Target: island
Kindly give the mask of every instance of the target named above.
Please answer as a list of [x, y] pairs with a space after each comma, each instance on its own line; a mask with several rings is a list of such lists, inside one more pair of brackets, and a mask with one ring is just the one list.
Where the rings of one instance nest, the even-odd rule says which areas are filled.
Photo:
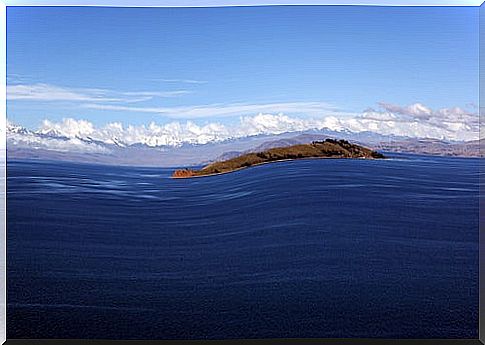
[[199, 170], [187, 169], [181, 169], [174, 171], [171, 178], [187, 178], [208, 176], [232, 172], [240, 169], [272, 162], [301, 159], [320, 158], [340, 158], [379, 159], [386, 158], [380, 153], [372, 150], [349, 142], [344, 140], [327, 139], [323, 141], [314, 141], [308, 144], [301, 144], [284, 147], [278, 147], [269, 149], [262, 152], [250, 152], [227, 160], [214, 162], [206, 166]]

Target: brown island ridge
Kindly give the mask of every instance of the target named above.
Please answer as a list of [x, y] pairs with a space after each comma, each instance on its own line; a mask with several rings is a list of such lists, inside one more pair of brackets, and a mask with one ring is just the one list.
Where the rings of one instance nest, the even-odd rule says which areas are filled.
[[385, 158], [382, 154], [364, 147], [350, 143], [345, 140], [326, 139], [325, 141], [314, 141], [309, 144], [301, 144], [285, 147], [273, 148], [262, 152], [252, 153], [248, 153], [228, 160], [211, 163], [199, 170], [185, 169], [175, 170], [171, 178], [185, 178], [205, 176], [226, 173], [248, 167], [276, 161], [315, 158], [353, 158], [374, 159]]

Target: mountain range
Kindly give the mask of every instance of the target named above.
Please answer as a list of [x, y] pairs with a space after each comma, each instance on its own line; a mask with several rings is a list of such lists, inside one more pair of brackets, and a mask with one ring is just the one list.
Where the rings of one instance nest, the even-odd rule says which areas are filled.
[[199, 166], [218, 160], [229, 159], [248, 152], [261, 152], [272, 148], [303, 144], [330, 138], [342, 139], [380, 151], [454, 156], [483, 157], [480, 147], [484, 139], [471, 141], [451, 141], [435, 139], [424, 139], [380, 134], [372, 132], [353, 132], [346, 130], [337, 131], [328, 129], [314, 130], [276, 134], [262, 134], [236, 138], [209, 138], [202, 143], [180, 142], [159, 142], [150, 139], [145, 142], [128, 143], [113, 135], [96, 140], [88, 135], [67, 135], [54, 129], [34, 131], [8, 123], [7, 128], [7, 159], [41, 159], [106, 164], [171, 167], [186, 166]]

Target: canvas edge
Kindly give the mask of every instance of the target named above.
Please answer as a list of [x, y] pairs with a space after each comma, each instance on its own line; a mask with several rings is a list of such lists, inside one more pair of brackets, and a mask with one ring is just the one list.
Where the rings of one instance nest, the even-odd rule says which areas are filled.
[[[485, 341], [485, 266], [482, 264], [485, 260], [485, 254], [483, 249], [485, 249], [485, 225], [482, 220], [484, 210], [483, 210], [481, 206], [483, 202], [482, 195], [483, 191], [482, 170], [482, 164], [479, 164], [480, 173], [479, 176], [479, 245], [479, 338], [483, 344]], [[484, 134], [482, 126], [484, 122], [485, 110], [484, 112], [485, 100], [485, 69], [483, 68], [485, 61], [485, 51], [483, 48], [483, 44], [485, 44], [485, 2], [483, 2], [479, 9], [479, 72], [479, 86], [478, 84], [479, 92], [479, 139], [483, 137]], [[480, 155], [485, 154], [483, 145], [480, 143], [479, 147]]]
[[5, 115], [0, 117], [0, 196], [1, 200], [0, 207], [0, 236], [2, 240], [0, 255], [0, 341], [3, 342], [6, 340], [6, 7], [5, 3], [0, 2], [0, 60], [2, 63], [2, 67], [0, 70], [0, 79], [5, 81], [0, 85], [0, 112]]
[[82, 345], [158, 345], [180, 345], [184, 344], [191, 345], [205, 344], [210, 345], [224, 344], [235, 345], [270, 345], [274, 344], [295, 345], [362, 345], [485, 345], [482, 341], [475, 339], [443, 340], [429, 340], [415, 339], [411, 341], [407, 340], [391, 339], [378, 339], [383, 341], [376, 342], [376, 339], [354, 339], [350, 340], [336, 339], [314, 339], [307, 341], [309, 339], [292, 339], [238, 340], [204, 340], [182, 341], [159, 340], [155, 341], [151, 340], [131, 340], [127, 341], [93, 340], [54, 340], [44, 339], [40, 340], [36, 339], [29, 340], [19, 339], [14, 339], [3, 342], [3, 344], [10, 345]]
[[[410, 345], [419, 344], [427, 345], [442, 344], [472, 345], [485, 344], [485, 266], [481, 264], [485, 259], [485, 252], [481, 249], [485, 247], [485, 224], [481, 223], [482, 211], [480, 207], [479, 244], [479, 339], [316, 339], [245, 339], [205, 340], [100, 340], [88, 339], [78, 340], [56, 339], [6, 339], [6, 214], [6, 53], [6, 7], [11, 6], [83, 6], [132, 7], [137, 5], [127, 5], [125, 0], [117, 4], [105, 5], [94, 5], [104, 0], [93, 1], [85, 0], [65, 0], [53, 5], [55, 0], [34, 2], [22, 0], [0, 2], [0, 16], [1, 50], [0, 59], [3, 67], [0, 71], [0, 76], [5, 82], [0, 85], [0, 110], [5, 115], [0, 117], [0, 154], [2, 164], [0, 178], [0, 195], [2, 195], [2, 202], [0, 206], [0, 212], [3, 216], [0, 222], [1, 235], [3, 239], [3, 245], [0, 254], [0, 280], [0, 343], [11, 345], [28, 345], [32, 344], [43, 345], [53, 344], [57, 345], [98, 344], [128, 345], [145, 344], [272, 344], [333, 344], [337, 345], [354, 344], [393, 345], [406, 344]], [[471, 1], [465, 1], [465, 4], [458, 4], [456, 0], [449, 4], [436, 4], [430, 3], [417, 5], [415, 1], [403, 1], [386, 4], [381, 1], [372, 2], [352, 1], [315, 1], [283, 3], [275, 1], [267, 1], [262, 4], [244, 5], [244, 1], [227, 1], [227, 5], [222, 4], [212, 5], [197, 5], [197, 7], [246, 6], [307, 5], [345, 5], [366, 6], [371, 5], [382, 6], [477, 6], [481, 2]], [[480, 139], [482, 132], [481, 124], [485, 122], [485, 105], [485, 80], [485, 71], [481, 68], [483, 60], [485, 63], [485, 52], [482, 46], [485, 37], [485, 0], [479, 7], [479, 97]], [[151, 1], [139, 2], [140, 6], [157, 7], [184, 7], [183, 5], [162, 5], [171, 1]], [[482, 194], [482, 183], [480, 183], [480, 198]], [[480, 145], [480, 154], [485, 148]], [[127, 3], [136, 3], [131, 0]], [[185, 7], [193, 7], [189, 5], [185, 5]], [[480, 20], [484, 15], [484, 21]]]
[[198, 345], [202, 344], [213, 345], [222, 344], [237, 345], [262, 345], [271, 344], [294, 345], [393, 345], [479, 345], [484, 343], [478, 339], [324, 339], [314, 338], [312, 339], [306, 338], [296, 339], [236, 339], [214, 340], [98, 340], [93, 339], [77, 340], [55, 339], [14, 339], [8, 340], [3, 344], [10, 345], [94, 345], [100, 344], [107, 345], [172, 345]]

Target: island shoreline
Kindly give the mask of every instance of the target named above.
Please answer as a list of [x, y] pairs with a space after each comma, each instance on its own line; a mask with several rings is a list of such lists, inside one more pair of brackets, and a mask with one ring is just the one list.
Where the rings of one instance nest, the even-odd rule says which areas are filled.
[[314, 141], [308, 144], [299, 144], [283, 147], [279, 147], [271, 148], [265, 151], [255, 152], [249, 152], [227, 160], [221, 161], [216, 161], [198, 170], [188, 168], [175, 170], [171, 177], [174, 178], [186, 178], [206, 176], [212, 176], [241, 170], [249, 167], [276, 162], [309, 159], [331, 158], [338, 159], [356, 158], [367, 159], [381, 159], [386, 157], [383, 154], [347, 141], [327, 138], [325, 141]]
[[171, 179], [188, 179], [195, 178], [208, 177], [226, 174], [228, 174], [250, 168], [263, 165], [281, 162], [292, 161], [318, 160], [321, 159], [338, 159], [373, 160], [386, 159], [384, 158], [377, 158], [355, 157], [307, 157], [305, 158], [299, 158], [283, 159], [271, 161], [267, 162], [257, 163], [253, 165], [245, 167], [242, 167], [229, 171], [201, 175], [183, 176], [170, 176]]

